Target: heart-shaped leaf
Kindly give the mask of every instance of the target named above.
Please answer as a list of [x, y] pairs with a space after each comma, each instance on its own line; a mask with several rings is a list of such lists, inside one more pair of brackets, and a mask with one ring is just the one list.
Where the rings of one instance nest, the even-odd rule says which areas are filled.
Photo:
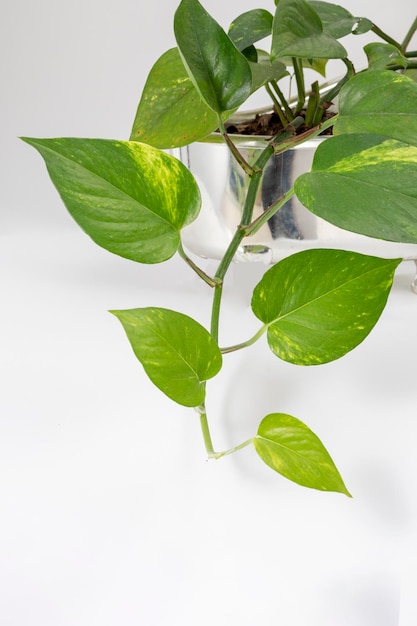
[[398, 48], [391, 44], [382, 42], [373, 42], [364, 46], [364, 50], [367, 56], [369, 69], [378, 70], [382, 70], [394, 66], [399, 66], [405, 68], [409, 65], [409, 61], [398, 49]]
[[357, 18], [357, 22], [356, 27], [352, 30], [353, 34], [357, 35], [361, 35], [371, 31], [374, 25], [372, 21], [366, 18], [362, 17], [361, 18]]
[[348, 11], [342, 7], [331, 3], [317, 0], [311, 0], [309, 3], [312, 8], [316, 11], [320, 18], [323, 26], [323, 31], [327, 34], [337, 39], [349, 35], [352, 31], [358, 20]]
[[360, 73], [349, 80], [341, 90], [339, 96], [339, 115], [334, 128], [335, 134], [350, 133], [371, 133], [388, 137], [407, 143], [411, 143], [417, 146], [417, 83], [408, 77], [389, 70], [376, 70], [371, 72]]
[[207, 12], [197, 0], [182, 0], [174, 16], [174, 30], [176, 39], [183, 61], [192, 80], [209, 107], [219, 114], [236, 109], [245, 102], [251, 92], [251, 73], [248, 61], [244, 56], [235, 46], [222, 28]]
[[319, 439], [303, 422], [287, 414], [275, 413], [266, 416], [262, 421], [254, 440], [254, 447], [261, 459], [270, 467], [288, 479], [302, 486], [324, 491], [338, 492], [350, 496], [348, 491], [331, 457]]
[[288, 56], [304, 58], [343, 58], [347, 56], [345, 48], [332, 36], [324, 32], [322, 23], [318, 14], [306, 0], [280, 0], [277, 6], [273, 26], [271, 53], [272, 59]]
[[180, 244], [180, 230], [196, 218], [200, 209], [201, 201], [199, 189], [189, 170], [178, 160], [150, 146], [138, 143], [97, 139], [80, 139], [76, 138], [44, 139], [22, 138], [37, 149], [45, 160], [50, 176], [70, 214], [87, 234], [100, 246], [120, 256], [142, 263], [157, 263], [167, 260], [175, 254]]
[[268, 344], [274, 354], [286, 361], [299, 365], [315, 365], [329, 362], [341, 357], [362, 342], [377, 322], [385, 306], [392, 285], [393, 275], [401, 259], [382, 259], [347, 251], [328, 249], [313, 249], [300, 252], [284, 259], [267, 271], [253, 291], [252, 311], [267, 327]]
[[271, 35], [273, 19], [271, 12], [262, 9], [253, 9], [237, 17], [231, 24], [228, 33], [229, 36], [237, 48], [241, 51], [252, 46], [257, 42]]
[[356, 135], [352, 134], [335, 136], [321, 143], [315, 153], [311, 172], [301, 175], [295, 182], [294, 189], [301, 203], [318, 216], [346, 230], [385, 240], [408, 243], [417, 243], [417, 147], [375, 135]]
[[131, 140], [139, 141], [164, 149], [183, 146], [203, 138], [215, 130], [218, 124], [217, 116], [201, 97], [188, 75], [180, 56], [177, 48], [173, 48], [164, 53], [153, 66], [146, 82], [137, 111], [131, 134]]
[[258, 51], [258, 58], [256, 63], [250, 63], [252, 74], [252, 83], [253, 91], [255, 91], [270, 81], [277, 81], [289, 74], [285, 66], [281, 61], [277, 60], [271, 63], [270, 57], [262, 52]]
[[221, 368], [222, 360], [220, 350], [207, 330], [193, 319], [181, 313], [166, 309], [149, 307], [129, 310], [111, 311], [121, 322], [137, 358], [141, 363], [148, 376], [155, 385], [170, 398], [181, 405], [192, 407], [200, 406], [205, 400], [205, 382], [217, 374]]

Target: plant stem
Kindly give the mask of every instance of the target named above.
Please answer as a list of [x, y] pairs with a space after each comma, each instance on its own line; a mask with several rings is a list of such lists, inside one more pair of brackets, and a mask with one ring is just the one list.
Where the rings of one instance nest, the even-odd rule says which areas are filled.
[[[307, 131], [298, 137], [294, 136], [295, 129], [292, 125], [290, 130], [282, 133], [273, 139], [267, 147], [261, 152], [252, 169], [252, 173], [243, 209], [241, 220], [225, 253], [219, 265], [214, 278], [215, 282], [211, 316], [211, 333], [214, 339], [218, 344], [219, 336], [219, 320], [224, 278], [242, 240], [246, 235], [247, 230], [251, 225], [254, 206], [265, 166], [273, 154], [277, 154], [320, 134], [324, 130], [332, 126], [337, 118], [336, 114], [332, 119], [326, 121], [320, 127]], [[296, 127], [303, 118], [296, 118], [293, 123]]]
[[219, 459], [224, 456], [235, 453], [236, 452], [252, 444], [254, 440], [254, 438], [250, 438], [242, 443], [227, 450], [209, 455], [209, 458], [214, 459]]
[[[317, 115], [317, 110], [319, 106], [320, 100], [319, 88], [318, 81], [314, 81], [311, 92], [309, 95], [306, 109], [305, 120], [306, 127], [312, 126], [314, 118], [315, 120]], [[322, 110], [323, 115], [324, 110]]]
[[318, 136], [328, 129], [335, 125], [336, 121], [338, 117], [338, 114], [335, 115], [322, 123], [318, 126], [308, 130], [302, 135], [304, 139], [296, 144], [301, 143], [310, 139]]
[[296, 58], [292, 59], [294, 69], [297, 88], [298, 98], [295, 111], [295, 115], [298, 115], [303, 108], [305, 103], [305, 88], [304, 75], [302, 65], [302, 60]]
[[[311, 130], [298, 137], [295, 136], [295, 129], [303, 122], [302, 118], [296, 118], [289, 128], [273, 139], [260, 154], [253, 166], [249, 166], [240, 154], [233, 142], [229, 144], [228, 137], [221, 119], [219, 124], [225, 140], [239, 164], [250, 177], [250, 181], [243, 208], [241, 220], [212, 280], [188, 258], [180, 244], [179, 253], [203, 279], [214, 288], [211, 317], [211, 335], [218, 344], [219, 336], [219, 329], [220, 311], [223, 292], [223, 282], [228, 269], [236, 253], [243, 238], [253, 233], [295, 193], [293, 189], [269, 207], [261, 218], [252, 222], [253, 210], [265, 167], [271, 157], [318, 134], [335, 122], [334, 118], [325, 122], [322, 126]], [[206, 451], [209, 459], [217, 459], [237, 451], [249, 445], [253, 442], [252, 438], [228, 450], [220, 452], [215, 452], [212, 441], [205, 406], [197, 407], [200, 417], [200, 422]], [[221, 349], [223, 354], [229, 353], [251, 345], [257, 341], [266, 331], [267, 326], [263, 326], [253, 337], [245, 342]]]
[[292, 121], [294, 117], [293, 113], [291, 109], [288, 104], [286, 99], [278, 84], [274, 80], [270, 84], [266, 85], [266, 89], [275, 103], [275, 99], [272, 92], [272, 88], [274, 90], [279, 100], [279, 104], [276, 109], [281, 121], [282, 125], [284, 126]]
[[208, 424], [207, 416], [204, 405], [196, 408], [200, 415], [200, 423], [204, 441], [206, 452], [209, 459], [214, 459], [216, 460], [222, 457], [233, 453], [248, 446], [253, 442], [253, 438], [249, 439], [238, 445], [224, 451], [218, 452], [214, 450], [210, 432]]
[[408, 70], [417, 69], [417, 61], [410, 61], [406, 66], [398, 64], [396, 65], [389, 65], [389, 69], [392, 71], [396, 71], [399, 70], [403, 71], [403, 72]]
[[206, 452], [209, 458], [213, 458], [216, 454], [214, 450], [210, 432], [207, 417], [206, 411], [204, 405], [197, 408], [200, 415], [200, 423], [204, 441]]
[[272, 145], [268, 145], [262, 152], [256, 161], [252, 169], [252, 173], [243, 209], [241, 221], [233, 236], [231, 241], [219, 265], [214, 278], [217, 282], [215, 286], [212, 306], [211, 323], [211, 333], [215, 341], [218, 342], [220, 309], [223, 287], [223, 280], [245, 234], [245, 228], [250, 224], [257, 194], [263, 173], [263, 168], [275, 151]]
[[409, 44], [417, 29], [417, 16], [410, 27], [401, 45], [402, 50], [405, 51], [407, 48]]
[[225, 128], [223, 121], [219, 115], [219, 128], [226, 144], [236, 160], [241, 166], [245, 173], [250, 176], [253, 172], [253, 168], [244, 158], [228, 134]]
[[[319, 134], [328, 127], [332, 126], [337, 116], [316, 128], [310, 130], [295, 138], [295, 129], [301, 122], [302, 118], [296, 118], [290, 127], [271, 140], [256, 160], [253, 166], [249, 166], [249, 172], [250, 180], [243, 208], [241, 220], [224, 255], [212, 280], [214, 288], [211, 316], [211, 335], [217, 344], [219, 341], [219, 323], [224, 279], [242, 240], [251, 230], [255, 231], [259, 223], [256, 219], [251, 225], [255, 202], [266, 164], [273, 155], [283, 152], [293, 146]], [[252, 438], [228, 450], [218, 453], [214, 451], [205, 408], [204, 406], [197, 408], [200, 414], [200, 421], [204, 442], [208, 457], [217, 459], [237, 451], [249, 445], [253, 442]], [[265, 331], [267, 327], [263, 326], [253, 337], [244, 343], [222, 349], [223, 354], [231, 352], [252, 345]], [[292, 189], [267, 210], [262, 218], [266, 219], [280, 208], [294, 191]], [[232, 143], [233, 147], [232, 152], [240, 165], [247, 162], [239, 155], [236, 146]], [[221, 121], [220, 127], [224, 133], [225, 142], [229, 145], [224, 127]]]
[[216, 273], [215, 277], [219, 282], [214, 289], [214, 294], [212, 303], [211, 322], [211, 327], [210, 331], [214, 340], [218, 343], [219, 337], [219, 325], [220, 311], [223, 288], [223, 281], [229, 267], [244, 236], [244, 231], [237, 229], [220, 264]]
[[245, 236], [251, 236], [257, 233], [264, 224], [268, 222], [268, 221], [290, 198], [294, 196], [295, 192], [293, 187], [281, 196], [275, 201], [256, 219], [245, 229]]
[[351, 61], [347, 58], [343, 60], [347, 68], [347, 73], [340, 79], [336, 85], [335, 85], [328, 91], [323, 94], [320, 100], [320, 104], [323, 105], [327, 102], [331, 103], [332, 101], [339, 93], [344, 84], [355, 74], [355, 70], [353, 65]]
[[281, 107], [281, 103], [280, 103], [270, 85], [270, 84], [266, 83], [265, 88], [274, 105], [274, 109], [276, 112], [280, 120], [282, 125], [285, 126], [288, 122], [288, 121], [285, 117]]
[[401, 44], [395, 40], [383, 31], [375, 24], [373, 22], [373, 25], [371, 29], [374, 33], [386, 42], [389, 43], [394, 46], [398, 49], [401, 50], [403, 49]]
[[186, 254], [184, 250], [181, 241], [178, 248], [178, 252], [180, 256], [193, 270], [203, 281], [211, 287], [215, 287], [218, 283], [217, 279], [211, 277], [207, 274], [199, 267], [195, 264], [193, 260]]
[[253, 337], [246, 341], [239, 344], [237, 344], [221, 349], [221, 354], [227, 354], [248, 347], [252, 345], [265, 333], [267, 329], [267, 325], [263, 325], [257, 332]]

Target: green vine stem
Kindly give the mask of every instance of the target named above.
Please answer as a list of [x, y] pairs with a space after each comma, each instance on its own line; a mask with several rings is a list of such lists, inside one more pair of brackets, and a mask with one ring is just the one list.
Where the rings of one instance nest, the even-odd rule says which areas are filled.
[[355, 69], [352, 63], [349, 59], [345, 58], [346, 59], [341, 59], [347, 68], [347, 72], [336, 84], [323, 94], [320, 100], [320, 105], [324, 105], [326, 102], [331, 103], [332, 101], [339, 93], [344, 84], [355, 74]]
[[373, 23], [371, 30], [378, 36], [386, 42], [389, 43], [395, 47], [399, 50], [403, 49], [402, 45], [387, 34], [382, 30], [375, 24]]
[[245, 229], [245, 237], [254, 235], [258, 232], [263, 225], [267, 223], [269, 219], [274, 216], [277, 211], [295, 194], [294, 188], [291, 188], [290, 190], [281, 196], [275, 201], [257, 218]]
[[251, 438], [234, 447], [221, 452], [214, 453], [213, 455], [209, 456], [209, 458], [215, 459], [219, 459], [224, 456], [232, 454], [252, 444], [255, 438]]
[[274, 152], [273, 145], [268, 145], [262, 152], [256, 161], [252, 176], [251, 176], [240, 223], [234, 234], [230, 243], [219, 265], [214, 278], [218, 282], [214, 289], [211, 318], [211, 333], [215, 341], [218, 342], [219, 336], [219, 326], [220, 310], [223, 288], [223, 282], [228, 269], [233, 260], [241, 242], [245, 235], [245, 228], [249, 225], [251, 221], [257, 193], [262, 179], [263, 169]]
[[[396, 47], [399, 50], [404, 53], [405, 53], [410, 42], [417, 30], [417, 18], [415, 18], [404, 38], [402, 42], [400, 43], [395, 40], [388, 35], [377, 26], [374, 23], [371, 30], [380, 37], [380, 38]], [[411, 56], [416, 56], [413, 52]]]
[[211, 436], [209, 428], [206, 410], [204, 405], [199, 406], [194, 409], [199, 413], [200, 417], [200, 424], [204, 442], [205, 447], [208, 458], [212, 458], [215, 457], [216, 453], [214, 450]]
[[292, 60], [293, 64], [296, 82], [298, 98], [295, 111], [295, 115], [298, 115], [304, 107], [306, 95], [304, 76], [302, 64], [302, 60], [294, 57]]
[[[319, 85], [317, 80], [312, 85], [311, 91], [308, 97], [306, 110], [305, 117], [305, 123], [307, 127], [311, 126], [313, 124], [313, 120], [317, 118], [317, 110], [320, 104], [320, 100]], [[324, 114], [324, 109], [321, 109], [321, 114]]]
[[281, 90], [276, 82], [266, 83], [265, 88], [268, 94], [273, 102], [275, 106], [275, 110], [277, 114], [280, 119], [281, 123], [284, 127], [293, 120], [293, 114]]
[[200, 415], [200, 423], [207, 456], [209, 460], [213, 459], [216, 460], [221, 458], [224, 456], [232, 454], [237, 451], [244, 448], [253, 443], [253, 438], [251, 438], [238, 445], [226, 450], [218, 452], [214, 450], [210, 432], [207, 418], [207, 414], [204, 405], [195, 408]]
[[219, 129], [225, 142], [232, 154], [236, 160], [240, 165], [246, 174], [250, 176], [253, 174], [253, 168], [244, 158], [234, 143], [229, 136], [225, 128], [224, 123], [220, 116], [218, 116]]
[[[254, 206], [256, 198], [262, 178], [264, 169], [271, 156], [285, 151], [290, 148], [318, 135], [335, 124], [337, 114], [318, 127], [305, 132], [301, 135], [295, 137], [295, 130], [302, 122], [301, 116], [295, 119], [289, 128], [273, 139], [267, 147], [261, 152], [252, 169], [252, 173], [245, 201], [241, 220], [221, 261], [214, 277], [215, 283], [211, 316], [211, 333], [214, 339], [218, 344], [219, 336], [219, 321], [224, 279], [228, 269], [242, 241], [251, 225]], [[279, 209], [276, 206], [275, 211]]]
[[231, 353], [243, 349], [252, 345], [262, 336], [263, 336], [266, 331], [268, 326], [264, 324], [257, 332], [253, 337], [248, 340], [244, 342], [220, 349], [222, 354], [226, 354]]
[[281, 109], [281, 106], [275, 94], [268, 83], [265, 85], [265, 89], [272, 102], [273, 106], [273, 109], [278, 115], [282, 124], [284, 125], [289, 122], [285, 119], [285, 118]]
[[[412, 38], [417, 30], [417, 16], [416, 18], [410, 27], [401, 45], [402, 50], [405, 51], [407, 48]], [[416, 56], [415, 52], [412, 56]]]
[[[215, 275], [209, 282], [214, 288], [212, 304], [210, 333], [215, 341], [219, 343], [219, 330], [220, 314], [224, 282], [226, 274], [244, 237], [253, 234], [294, 194], [293, 188], [268, 208], [264, 215], [252, 222], [253, 211], [266, 164], [274, 154], [279, 154], [319, 134], [333, 125], [337, 117], [337, 115], [317, 127], [297, 136], [295, 134], [296, 129], [303, 121], [301, 117], [297, 118], [279, 135], [271, 140], [256, 160], [253, 166], [249, 166], [249, 174], [250, 180], [243, 208], [241, 220], [220, 262]], [[253, 442], [253, 438], [229, 450], [215, 453], [210, 433], [206, 410], [204, 406], [197, 408], [200, 415], [200, 422], [204, 441], [208, 457], [217, 459], [245, 447]], [[250, 339], [245, 342], [221, 349], [223, 354], [229, 353], [251, 345], [256, 342], [266, 329], [265, 325]], [[245, 162], [232, 140], [228, 137], [227, 144], [233, 146], [232, 153], [242, 167]]]
[[214, 287], [219, 284], [217, 279], [211, 277], [200, 268], [185, 252], [181, 242], [179, 242], [178, 252], [180, 256], [193, 270], [203, 281], [211, 287]]
[[[259, 231], [261, 227], [267, 223], [270, 218], [274, 216], [281, 207], [291, 198], [296, 194], [293, 187], [284, 194], [278, 198], [257, 218], [247, 227], [244, 230], [244, 235], [245, 237], [254, 235]], [[319, 127], [317, 128], [310, 129], [298, 137], [297, 143], [292, 145], [299, 145], [305, 141], [317, 136], [326, 129], [334, 125], [337, 115], [332, 118]], [[277, 154], [283, 151], [277, 149], [275, 153]], [[277, 144], [279, 147], [281, 144]]]

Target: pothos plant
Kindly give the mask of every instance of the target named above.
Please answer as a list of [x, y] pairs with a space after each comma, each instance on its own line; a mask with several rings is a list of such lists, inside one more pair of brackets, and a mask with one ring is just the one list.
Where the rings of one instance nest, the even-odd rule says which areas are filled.
[[[251, 236], [295, 194], [311, 212], [349, 231], [391, 241], [417, 243], [417, 84], [403, 73], [416, 65], [417, 53], [406, 50], [417, 27], [415, 19], [402, 43], [382, 32], [370, 19], [353, 17], [347, 10], [327, 2], [299, 0], [275, 0], [274, 13], [256, 8], [238, 17], [226, 33], [197, 0], [181, 0], [173, 18], [177, 46], [167, 51], [152, 67], [143, 92], [129, 141], [75, 138], [24, 139], [43, 156], [52, 180], [69, 212], [94, 242], [113, 253], [142, 264], [161, 263], [178, 254], [212, 291], [210, 329], [179, 311], [156, 307], [112, 311], [122, 324], [136, 356], [150, 380], [174, 401], [197, 410], [208, 457], [215, 460], [251, 444], [261, 459], [274, 470], [302, 486], [350, 495], [340, 474], [321, 440], [297, 417], [278, 412], [263, 417], [253, 437], [227, 451], [214, 450], [205, 404], [210, 380], [219, 374], [228, 353], [246, 348], [262, 338], [279, 359], [302, 366], [320, 365], [338, 359], [360, 344], [376, 324], [384, 308], [401, 258], [389, 259], [332, 249], [311, 249], [293, 254], [267, 269], [252, 293], [251, 308], [260, 325], [257, 333], [236, 345], [219, 345], [222, 295], [227, 287], [227, 273], [243, 238]], [[201, 193], [192, 172], [166, 150], [201, 140], [217, 130], [249, 181], [240, 222], [214, 275], [209, 276], [187, 252], [181, 241], [181, 230], [197, 218], [201, 205]], [[268, 207], [260, 218], [252, 219], [254, 203], [266, 165], [273, 155], [282, 153], [331, 127], [333, 136], [318, 146], [311, 171], [299, 176], [293, 187]], [[247, 162], [227, 129], [227, 120], [259, 88], [265, 88], [283, 128], [265, 140], [264, 149], [254, 162]], [[366, 45], [367, 68], [356, 70], [339, 38], [372, 30], [380, 41]], [[306, 90], [306, 70], [325, 75], [328, 60], [338, 59], [344, 73], [326, 93], [321, 91], [316, 81]], [[283, 93], [282, 81], [290, 76], [297, 89], [294, 102]], [[327, 119], [326, 108], [338, 96], [338, 113]], [[269, 53], [257, 47], [259, 41], [271, 43]]]

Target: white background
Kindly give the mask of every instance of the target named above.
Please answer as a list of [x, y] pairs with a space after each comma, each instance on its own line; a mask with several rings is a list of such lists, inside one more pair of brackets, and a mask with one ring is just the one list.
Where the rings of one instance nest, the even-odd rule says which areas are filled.
[[[417, 488], [415, 381], [417, 297], [408, 289], [414, 270], [408, 263], [401, 266], [383, 319], [363, 345], [342, 360], [320, 368], [301, 369], [277, 361], [261, 342], [243, 354], [230, 356], [223, 375], [209, 386], [214, 442], [220, 450], [252, 436], [265, 413], [286, 411], [302, 419], [325, 441], [354, 498], [305, 490], [277, 476], [257, 459], [251, 448], [217, 462], [206, 463], [197, 415], [166, 400], [145, 377], [110, 309], [156, 305], [181, 310], [207, 324], [210, 294], [177, 258], [161, 266], [138, 266], [99, 249], [70, 220], [49, 180], [41, 158], [17, 136], [82, 136], [128, 139], [140, 93], [151, 65], [164, 50], [174, 45], [171, 20], [177, 3], [171, 0], [142, 3], [125, 0], [75, 0], [68, 2], [16, 0], [1, 7], [1, 138], [0, 479], [0, 626], [276, 626], [416, 626], [414, 570], [416, 560]], [[254, 326], [249, 310], [250, 289], [260, 277], [261, 267], [233, 266], [224, 308], [224, 334], [229, 344], [249, 337]], [[412, 0], [397, 0], [392, 15], [379, 0], [349, 2], [344, 5], [358, 15], [365, 14], [400, 39], [416, 11]], [[234, 16], [253, 7], [249, 0], [207, 0], [205, 7], [226, 27]]]

